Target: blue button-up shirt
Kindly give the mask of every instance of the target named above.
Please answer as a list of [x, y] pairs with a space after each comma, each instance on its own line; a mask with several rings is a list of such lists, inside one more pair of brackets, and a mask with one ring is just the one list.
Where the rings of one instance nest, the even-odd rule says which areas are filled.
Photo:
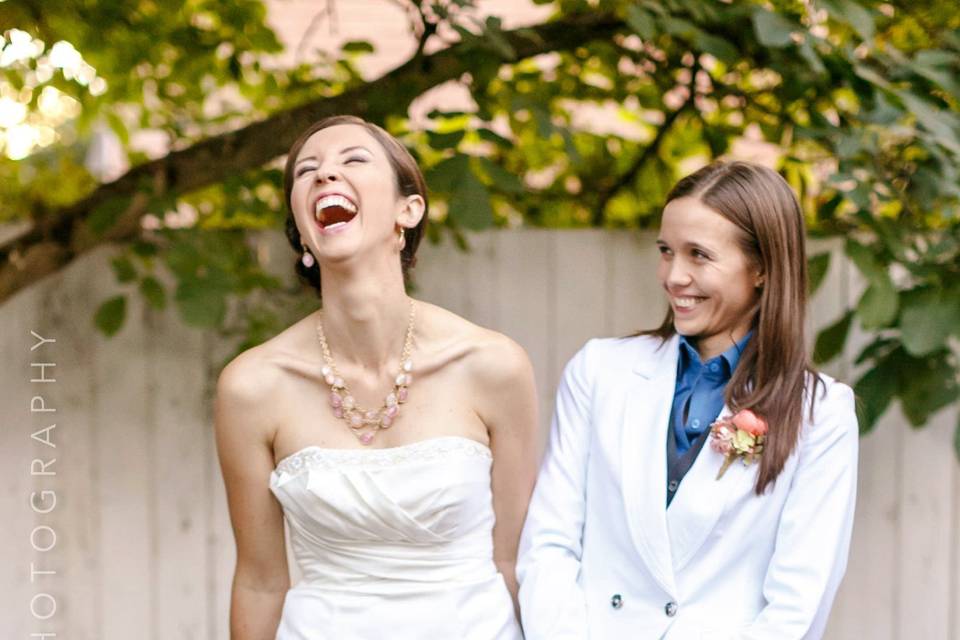
[[697, 437], [705, 431], [718, 416], [724, 405], [725, 388], [736, 367], [742, 352], [752, 335], [752, 331], [723, 353], [703, 363], [695, 346], [684, 335], [679, 337], [679, 354], [677, 378], [671, 416], [678, 456], [685, 453]]

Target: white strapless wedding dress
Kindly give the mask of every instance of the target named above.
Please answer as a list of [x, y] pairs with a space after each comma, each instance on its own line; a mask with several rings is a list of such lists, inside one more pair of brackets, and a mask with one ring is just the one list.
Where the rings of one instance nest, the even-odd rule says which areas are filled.
[[287, 592], [276, 640], [347, 640], [360, 639], [419, 640], [520, 640], [522, 636], [506, 584], [493, 562], [492, 530], [494, 523], [490, 475], [492, 456], [488, 447], [465, 437], [441, 437], [394, 448], [351, 450], [308, 447], [280, 461], [270, 478], [270, 488], [284, 509], [292, 549], [303, 578]]

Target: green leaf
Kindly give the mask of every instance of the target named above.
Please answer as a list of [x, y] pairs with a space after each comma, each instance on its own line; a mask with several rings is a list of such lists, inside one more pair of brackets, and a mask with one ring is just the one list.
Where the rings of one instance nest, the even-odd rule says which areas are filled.
[[352, 40], [354, 41], [349, 41], [343, 44], [342, 51], [346, 53], [356, 54], [373, 53], [375, 50], [374, 46], [369, 42], [361, 40]]
[[785, 47], [793, 43], [791, 35], [799, 27], [782, 16], [761, 7], [756, 7], [751, 15], [755, 33], [759, 42], [764, 46], [776, 48]]
[[903, 413], [912, 426], [923, 426], [933, 414], [956, 400], [958, 396], [957, 391], [956, 375], [948, 360], [946, 350], [933, 355], [922, 359], [909, 359], [910, 366], [901, 375], [901, 388], [899, 393], [902, 403]]
[[88, 224], [91, 230], [97, 235], [101, 235], [113, 226], [127, 207], [129, 200], [125, 197], [113, 197], [102, 203], [93, 210], [88, 218]]
[[958, 421], [954, 431], [953, 444], [955, 454], [957, 457], [959, 463], [960, 461], [960, 418], [958, 418]]
[[896, 393], [898, 381], [898, 372], [895, 366], [888, 366], [885, 361], [862, 376], [854, 385], [854, 392], [857, 400], [856, 404], [860, 434], [869, 433], [886, 410]]
[[124, 324], [126, 312], [126, 295], [117, 295], [106, 300], [101, 304], [95, 313], [94, 318], [94, 324], [103, 334], [109, 337], [115, 335]]
[[957, 299], [948, 299], [941, 290], [931, 288], [906, 292], [902, 296], [900, 320], [901, 337], [904, 347], [910, 355], [919, 356], [927, 355], [943, 347], [949, 334], [960, 324], [960, 312]]
[[125, 283], [130, 282], [136, 279], [137, 275], [136, 269], [130, 259], [126, 256], [117, 256], [111, 260], [111, 265], [119, 283]]
[[449, 194], [470, 170], [468, 156], [461, 154], [457, 154], [440, 162], [427, 170], [425, 178], [430, 189]]
[[464, 130], [455, 131], [446, 133], [439, 133], [427, 130], [427, 134], [428, 142], [433, 149], [441, 150], [455, 148], [462, 140], [465, 134]]
[[820, 0], [820, 4], [824, 5], [828, 12], [835, 17], [839, 16], [842, 20], [851, 26], [864, 41], [869, 41], [874, 37], [875, 29], [873, 18], [868, 10], [853, 0]]
[[710, 54], [722, 61], [728, 64], [736, 63], [740, 58], [740, 51], [728, 41], [721, 37], [709, 34], [701, 30], [697, 30], [694, 39], [694, 45], [702, 51]]
[[900, 91], [896, 93], [908, 110], [916, 117], [917, 123], [935, 136], [937, 142], [954, 153], [960, 155], [960, 136], [955, 129], [957, 124], [948, 111], [938, 109], [931, 105], [924, 99], [910, 91]]
[[449, 214], [452, 220], [461, 226], [473, 230], [480, 230], [488, 228], [493, 225], [493, 213], [490, 203], [488, 190], [477, 178], [470, 170], [456, 186], [451, 196], [449, 207]]
[[175, 300], [178, 308], [185, 322], [194, 326], [206, 328], [214, 328], [220, 326], [226, 313], [226, 301], [224, 291], [214, 287], [210, 287], [202, 280], [186, 280], [180, 282], [175, 293]]
[[508, 139], [487, 128], [481, 128], [477, 130], [478, 136], [483, 140], [494, 144], [500, 147], [507, 149], [513, 148], [513, 143]]
[[176, 234], [174, 238], [178, 239], [165, 252], [163, 256], [169, 268], [181, 279], [189, 278], [194, 276], [200, 267], [201, 263], [201, 257], [196, 247], [189, 242], [189, 238], [181, 234]]
[[698, 30], [696, 26], [689, 21], [671, 16], [662, 19], [664, 30], [671, 35], [677, 36], [683, 38], [691, 38]]
[[470, 166], [470, 159], [467, 155], [459, 154], [437, 164], [427, 172], [427, 180], [432, 189], [449, 194], [449, 218], [455, 224], [470, 229], [483, 229], [493, 225], [493, 213], [489, 199], [490, 195], [486, 187], [476, 176]]
[[490, 178], [496, 188], [501, 191], [512, 194], [521, 194], [525, 192], [525, 186], [517, 175], [508, 171], [498, 164], [485, 157], [481, 157], [477, 159], [486, 176]]
[[626, 20], [629, 27], [644, 40], [650, 40], [656, 35], [656, 27], [653, 16], [641, 8], [635, 5], [630, 5], [627, 9], [627, 13]]
[[863, 276], [872, 284], [880, 283], [882, 286], [888, 284], [892, 286], [887, 268], [877, 260], [875, 249], [862, 244], [849, 237], [844, 247], [847, 255], [854, 263]]
[[499, 18], [490, 16], [486, 19], [483, 37], [491, 49], [505, 59], [511, 61], [516, 59], [517, 55], [515, 50], [504, 35], [501, 27]]
[[161, 310], [165, 308], [166, 304], [166, 296], [165, 291], [161, 284], [152, 276], [146, 276], [140, 281], [139, 289], [141, 293], [153, 309]]
[[854, 365], [859, 365], [871, 360], [881, 360], [900, 346], [899, 340], [887, 337], [877, 337], [871, 343], [864, 347], [860, 353], [854, 361]]
[[801, 44], [799, 48], [800, 55], [808, 64], [813, 72], [818, 75], [825, 74], [827, 70], [818, 54], [810, 44], [809, 39], [805, 39]]
[[808, 260], [809, 287], [810, 294], [814, 293], [821, 285], [826, 275], [829, 268], [831, 256], [830, 252], [825, 252], [809, 257]]
[[158, 252], [158, 248], [156, 244], [141, 240], [135, 240], [131, 246], [134, 253], [140, 257], [145, 258], [156, 255]]
[[128, 146], [130, 137], [128, 129], [126, 125], [117, 113], [109, 109], [105, 114], [108, 123], [113, 132], [116, 134], [121, 143], [124, 147]]
[[868, 287], [858, 302], [857, 312], [864, 330], [875, 330], [889, 326], [896, 317], [899, 302], [897, 292], [888, 279], [886, 282], [878, 281]]
[[816, 340], [813, 357], [815, 363], [823, 364], [832, 360], [842, 352], [854, 315], [853, 310], [849, 310], [837, 321], [820, 331]]

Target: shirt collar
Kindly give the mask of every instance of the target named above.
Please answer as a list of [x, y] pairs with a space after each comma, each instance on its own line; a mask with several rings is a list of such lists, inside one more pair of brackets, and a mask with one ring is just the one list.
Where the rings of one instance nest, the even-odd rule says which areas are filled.
[[686, 336], [679, 335], [680, 352], [681, 367], [685, 370], [693, 365], [702, 366], [706, 366], [714, 362], [725, 362], [727, 376], [729, 377], [736, 368], [742, 353], [753, 334], [753, 330], [750, 330], [744, 337], [721, 354], [712, 358], [705, 363], [702, 363], [698, 352], [695, 346], [688, 340]]

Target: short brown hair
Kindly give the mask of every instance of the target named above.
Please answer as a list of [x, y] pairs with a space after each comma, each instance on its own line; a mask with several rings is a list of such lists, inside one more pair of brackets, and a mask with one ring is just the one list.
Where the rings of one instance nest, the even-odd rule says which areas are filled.
[[[801, 209], [793, 190], [779, 174], [767, 167], [745, 162], [714, 162], [679, 181], [668, 194], [665, 203], [684, 197], [695, 198], [738, 227], [740, 248], [764, 275], [764, 283], [752, 322], [753, 336], [745, 348], [725, 392], [725, 400], [733, 411], [748, 407], [764, 418], [769, 426], [755, 488], [758, 495], [776, 480], [798, 440], [803, 417], [804, 391], [809, 392], [811, 417], [817, 387], [822, 381], [806, 354], [805, 320], [807, 293], [807, 264], [805, 250], [805, 226]], [[660, 328], [640, 333], [667, 340], [675, 334], [673, 311], [669, 309]]]
[[[336, 115], [319, 120], [306, 129], [292, 145], [286, 159], [283, 180], [284, 192], [287, 214], [285, 229], [288, 241], [298, 255], [302, 253], [302, 240], [293, 215], [291, 196], [294, 179], [294, 165], [303, 146], [312, 135], [321, 130], [334, 126], [348, 124], [361, 126], [376, 139], [386, 154], [394, 173], [397, 189], [401, 196], [421, 195], [425, 205], [423, 217], [415, 227], [404, 230], [405, 245], [401, 253], [401, 265], [405, 280], [416, 263], [416, 253], [423, 235], [428, 216], [429, 206], [425, 180], [417, 163], [405, 146], [381, 127], [353, 115]], [[318, 263], [308, 268], [298, 259], [295, 265], [296, 273], [316, 290], [318, 297], [322, 296]]]

